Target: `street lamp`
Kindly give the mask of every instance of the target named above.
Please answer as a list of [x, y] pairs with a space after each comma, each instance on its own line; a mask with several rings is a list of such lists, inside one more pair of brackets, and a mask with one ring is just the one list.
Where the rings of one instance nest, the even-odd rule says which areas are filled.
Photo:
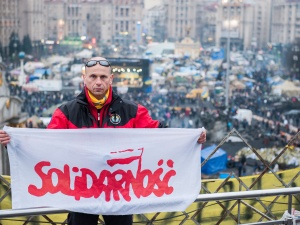
[[227, 19], [224, 21], [223, 26], [227, 28], [227, 42], [226, 67], [226, 72], [225, 91], [225, 105], [227, 113], [229, 113], [229, 84], [230, 66], [230, 37], [231, 33], [230, 31], [233, 27], [237, 27], [238, 25], [238, 20], [232, 19], [230, 19], [230, 3], [232, 3], [236, 0], [222, 0], [223, 5], [227, 4]]
[[13, 43], [14, 51], [13, 56], [13, 60], [14, 66], [16, 66], [17, 54], [17, 49], [18, 45], [16, 41]]
[[20, 67], [19, 82], [19, 86], [21, 86], [25, 83], [25, 79], [24, 66], [24, 62], [25, 54], [24, 52], [20, 52], [18, 56], [19, 56], [20, 62]]
[[298, 46], [297, 45], [292, 48], [293, 56], [293, 63], [294, 61], [293, 66], [293, 72], [294, 70], [296, 75], [299, 71], [298, 66], [297, 68], [299, 57], [298, 59], [298, 54], [300, 50]]
[[139, 45], [141, 42], [141, 21], [137, 21], [136, 24], [136, 41]]

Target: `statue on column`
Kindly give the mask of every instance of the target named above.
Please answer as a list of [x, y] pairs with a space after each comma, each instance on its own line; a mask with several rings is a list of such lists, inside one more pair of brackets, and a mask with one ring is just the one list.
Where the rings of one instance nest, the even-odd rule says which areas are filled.
[[189, 27], [186, 27], [186, 37], [189, 37], [191, 29], [191, 26], [187, 26]]

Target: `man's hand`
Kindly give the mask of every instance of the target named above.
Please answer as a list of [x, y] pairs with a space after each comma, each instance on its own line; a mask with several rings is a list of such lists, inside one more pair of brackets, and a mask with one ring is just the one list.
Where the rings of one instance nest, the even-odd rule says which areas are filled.
[[0, 131], [0, 143], [5, 146], [10, 142], [10, 137], [5, 131], [1, 130]]
[[206, 130], [204, 130], [201, 134], [197, 141], [197, 143], [202, 144], [206, 142]]

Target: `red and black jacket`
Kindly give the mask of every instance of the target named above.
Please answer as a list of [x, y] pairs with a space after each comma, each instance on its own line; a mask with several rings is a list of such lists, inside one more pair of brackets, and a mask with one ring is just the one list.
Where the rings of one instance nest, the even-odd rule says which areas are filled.
[[75, 99], [62, 105], [56, 109], [48, 126], [51, 129], [67, 129], [90, 128], [161, 128], [166, 127], [163, 123], [152, 119], [149, 114], [147, 109], [141, 105], [128, 100], [124, 100], [110, 89], [109, 98], [101, 109], [96, 109], [87, 93], [86, 87]]

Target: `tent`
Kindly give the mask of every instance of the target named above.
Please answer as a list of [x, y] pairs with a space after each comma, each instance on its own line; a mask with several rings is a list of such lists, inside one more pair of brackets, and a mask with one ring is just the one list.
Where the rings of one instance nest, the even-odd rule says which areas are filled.
[[29, 81], [32, 81], [36, 79], [40, 79], [40, 77], [35, 75], [30, 75], [29, 77]]
[[[221, 171], [227, 168], [226, 166], [227, 162], [227, 154], [223, 149], [219, 148], [205, 164], [201, 169], [202, 173], [203, 173], [207, 175], [211, 175]], [[203, 149], [201, 152], [201, 163], [208, 158], [208, 157], [214, 150], [217, 146], [215, 145], [213, 145]]]
[[292, 109], [294, 110], [291, 110], [287, 112], [284, 113], [284, 115], [300, 115], [300, 110]]
[[76, 54], [76, 58], [80, 59], [83, 58], [91, 58], [93, 54], [94, 53], [90, 50], [85, 49], [80, 52]]
[[272, 88], [273, 93], [275, 93], [280, 94], [278, 95], [284, 94], [290, 97], [293, 96], [298, 96], [300, 93], [300, 87], [298, 87], [291, 81], [285, 80], [284, 82], [278, 85], [273, 86], [273, 90]]

